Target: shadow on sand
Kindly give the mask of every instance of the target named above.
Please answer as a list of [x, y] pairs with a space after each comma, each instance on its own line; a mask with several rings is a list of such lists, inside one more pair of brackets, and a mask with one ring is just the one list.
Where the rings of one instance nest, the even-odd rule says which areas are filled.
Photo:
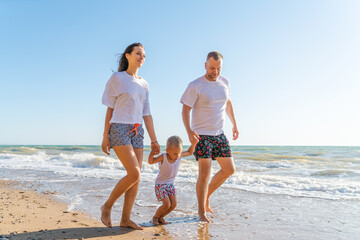
[[[100, 227], [89, 227], [67, 228], [55, 229], [47, 230], [43, 230], [32, 232], [15, 233], [5, 236], [5, 238], [12, 239], [20, 239], [18, 240], [27, 239], [25, 240], [32, 239], [81, 239], [107, 237], [113, 237], [116, 239], [132, 239], [128, 234], [134, 231], [138, 231], [141, 236], [140, 239], [149, 239], [155, 236], [171, 236], [163, 227], [167, 225], [161, 225], [155, 226], [148, 222], [144, 222], [139, 224], [141, 226], [145, 229], [146, 228], [154, 228], [149, 232], [154, 232], [147, 235], [144, 231], [140, 231], [129, 228], [124, 228], [117, 226], [112, 227], [114, 228]], [[169, 218], [169, 225], [183, 223], [191, 223], [198, 222], [198, 217], [181, 217], [179, 218]]]
[[13, 239], [72, 239], [93, 238], [101, 237], [116, 236], [120, 236], [136, 230], [133, 229], [117, 227], [110, 228], [104, 227], [81, 227], [79, 228], [64, 228], [60, 229], [44, 230], [33, 232], [28, 232], [12, 234], [5, 236], [6, 238]]

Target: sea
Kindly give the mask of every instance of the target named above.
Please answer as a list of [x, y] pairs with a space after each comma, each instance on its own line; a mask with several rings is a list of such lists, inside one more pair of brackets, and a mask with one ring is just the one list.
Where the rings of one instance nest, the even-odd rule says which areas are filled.
[[[322, 199], [333, 203], [340, 202], [352, 205], [359, 205], [360, 199], [360, 147], [352, 146], [231, 146], [236, 169], [236, 173], [228, 179], [210, 200], [214, 209], [222, 209], [220, 214], [225, 220], [235, 212], [245, 213], [244, 204], [236, 200], [245, 192], [260, 196], [279, 196], [291, 199]], [[39, 192], [49, 193], [59, 200], [68, 204], [70, 210], [77, 210], [82, 211], [99, 220], [100, 213], [99, 208], [103, 204], [118, 181], [127, 173], [112, 149], [111, 156], [105, 155], [99, 146], [28, 145], [24, 146], [2, 145], [0, 149], [0, 178], [19, 181], [28, 187]], [[198, 173], [198, 165], [194, 157], [190, 156], [182, 159], [177, 177], [175, 181], [175, 186], [178, 192], [178, 208], [168, 216], [175, 221], [196, 221], [197, 209], [196, 193], [195, 189]], [[150, 150], [150, 146], [145, 146], [140, 186], [134, 209], [134, 219], [145, 224], [150, 220], [159, 204], [156, 199], [154, 191], [154, 182], [159, 170], [157, 164], [149, 165], [147, 160]], [[113, 222], [120, 222], [122, 198], [114, 205]], [[218, 162], [212, 161], [212, 176], [220, 169]], [[160, 149], [165, 152], [165, 146]]]

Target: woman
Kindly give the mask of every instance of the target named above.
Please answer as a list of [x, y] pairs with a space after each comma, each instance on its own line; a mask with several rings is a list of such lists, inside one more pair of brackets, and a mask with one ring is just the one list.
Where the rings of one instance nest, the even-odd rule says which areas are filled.
[[110, 155], [110, 147], [114, 150], [126, 170], [127, 175], [120, 180], [113, 190], [105, 204], [101, 208], [101, 221], [108, 227], [112, 227], [111, 220], [111, 210], [113, 205], [120, 196], [125, 194], [122, 216], [120, 226], [137, 229], [143, 229], [134, 222], [130, 220], [131, 211], [138, 191], [143, 155], [143, 145], [144, 131], [142, 127], [143, 120], [151, 140], [151, 149], [157, 152], [161, 149], [157, 142], [154, 130], [152, 117], [150, 112], [149, 101], [148, 85], [146, 81], [138, 76], [138, 70], [143, 64], [145, 60], [145, 54], [144, 47], [139, 43], [135, 43], [128, 46], [122, 55], [119, 62], [119, 71], [113, 74], [107, 83], [103, 96], [102, 101], [108, 107], [107, 109], [102, 147], [103, 152]]

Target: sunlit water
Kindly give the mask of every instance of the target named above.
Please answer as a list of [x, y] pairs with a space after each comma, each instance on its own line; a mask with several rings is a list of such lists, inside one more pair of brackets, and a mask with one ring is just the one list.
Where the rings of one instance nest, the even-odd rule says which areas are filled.
[[[278, 196], [327, 199], [333, 201], [358, 202], [360, 198], [360, 147], [313, 147], [269, 146], [233, 146], [232, 150], [236, 168], [236, 172], [222, 187], [214, 197], [214, 206], [220, 208], [224, 205], [231, 206], [231, 208], [224, 208], [220, 214], [230, 216], [235, 212], [240, 212], [243, 205], [234, 199], [241, 191]], [[99, 216], [99, 208], [106, 200], [115, 185], [126, 173], [124, 168], [113, 152], [110, 157], [104, 154], [98, 146], [0, 146], [0, 176], [4, 179], [16, 180], [24, 183], [40, 192], [49, 191], [54, 193], [56, 197], [69, 204], [69, 209], [82, 210], [95, 217]], [[186, 216], [196, 216], [197, 210], [197, 204], [195, 188], [198, 172], [198, 166], [193, 156], [182, 159], [175, 185], [178, 192], [178, 207], [172, 214], [174, 219]], [[154, 183], [158, 170], [157, 164], [151, 165], [147, 164], [147, 158], [150, 149], [147, 145], [144, 150], [144, 158], [140, 186], [134, 209], [135, 219], [147, 221], [159, 205], [154, 194]], [[113, 216], [121, 213], [122, 200], [115, 205]], [[218, 163], [213, 161], [212, 175], [219, 169]]]

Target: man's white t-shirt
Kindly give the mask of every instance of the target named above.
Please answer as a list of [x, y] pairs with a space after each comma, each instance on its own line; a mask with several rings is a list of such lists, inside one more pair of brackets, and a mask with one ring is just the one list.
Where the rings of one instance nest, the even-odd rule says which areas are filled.
[[105, 90], [103, 94], [102, 103], [107, 106], [114, 109], [113, 115], [110, 121], [112, 123], [116, 123], [133, 124], [137, 123], [141, 124], [143, 120], [143, 116], [151, 115], [150, 111], [149, 98], [149, 91], [147, 82], [141, 78], [140, 79], [133, 77], [124, 71], [122, 72], [116, 72], [111, 76], [106, 85]]
[[192, 115], [191, 126], [193, 131], [200, 135], [209, 135], [214, 136], [222, 134], [225, 118], [226, 103], [230, 98], [230, 87], [228, 81], [225, 77], [219, 76], [216, 81], [208, 81], [205, 76], [203, 76], [191, 82], [190, 82], [181, 99], [180, 102], [192, 108]]

